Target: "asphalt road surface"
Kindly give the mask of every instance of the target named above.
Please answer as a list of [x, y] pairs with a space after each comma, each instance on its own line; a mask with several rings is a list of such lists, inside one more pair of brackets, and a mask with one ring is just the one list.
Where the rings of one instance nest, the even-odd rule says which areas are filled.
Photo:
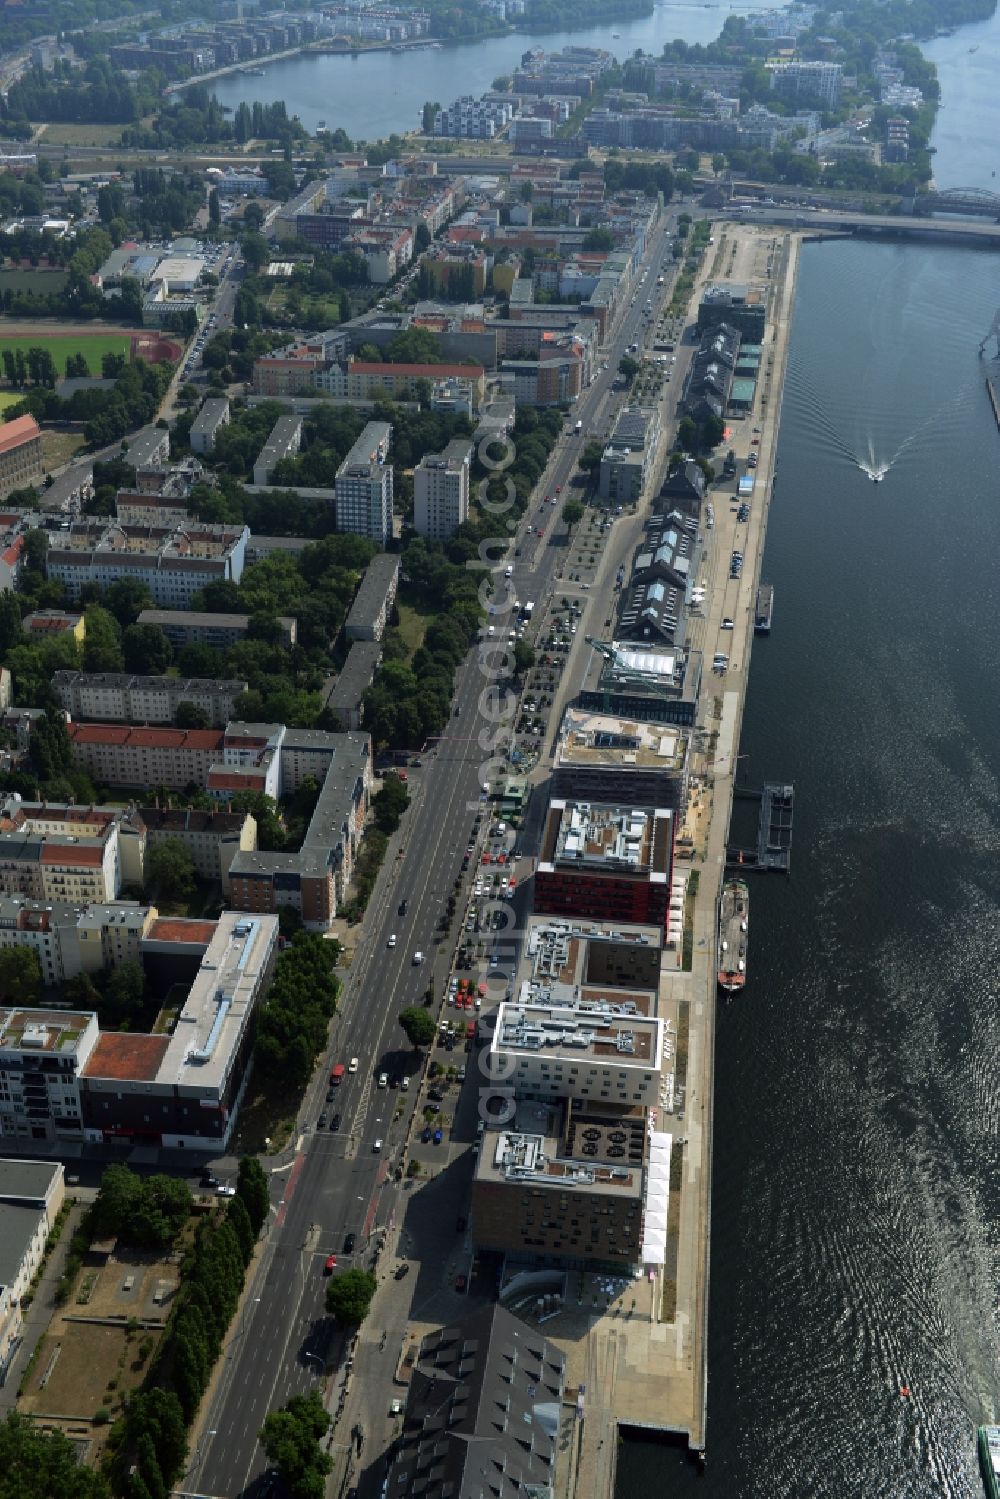
[[[339, 1273], [355, 1265], [369, 1266], [399, 1198], [394, 1173], [418, 1091], [377, 1087], [382, 1071], [396, 1077], [420, 1067], [397, 1022], [400, 1011], [421, 999], [427, 983], [434, 983], [436, 1011], [451, 963], [451, 939], [435, 945], [437, 919], [454, 884], [484, 800], [481, 787], [495, 731], [479, 707], [480, 694], [492, 686], [487, 640], [461, 670], [455, 701], [458, 711], [436, 747], [408, 772], [413, 803], [404, 820], [401, 852], [383, 873], [365, 920], [365, 937], [346, 979], [331, 1056], [309, 1092], [302, 1117], [306, 1122], [293, 1163], [273, 1178], [275, 1200], [260, 1270], [233, 1336], [184, 1486], [185, 1492], [212, 1496], [259, 1495], [266, 1462], [256, 1437], [267, 1414], [317, 1384], [326, 1362], [340, 1363], [346, 1352], [324, 1311], [325, 1259], [334, 1252]], [[512, 544], [521, 548], [510, 585], [520, 601], [534, 600], [540, 613], [566, 555], [566, 528], [559, 515], [584, 444], [606, 428], [618, 359], [631, 342], [643, 343], [643, 310], [662, 301], [667, 290], [656, 286], [658, 267], [670, 242], [671, 218], [653, 233], [645, 263], [652, 268], [638, 287], [603, 355], [605, 370], [574, 405], [570, 430], [559, 439], [540, 491], [563, 494], [546, 519], [544, 540], [526, 541], [522, 531], [541, 524], [533, 504]], [[346, 1076], [333, 1103], [325, 1103], [329, 1064], [359, 1059], [358, 1073]], [[582, 676], [589, 650], [580, 631], [566, 671]], [[491, 999], [500, 998], [513, 966], [506, 961], [492, 974]], [[322, 1110], [342, 1115], [338, 1132], [316, 1127]], [[354, 1254], [342, 1253], [347, 1233], [358, 1236]], [[503, 595], [501, 563], [497, 593]]]

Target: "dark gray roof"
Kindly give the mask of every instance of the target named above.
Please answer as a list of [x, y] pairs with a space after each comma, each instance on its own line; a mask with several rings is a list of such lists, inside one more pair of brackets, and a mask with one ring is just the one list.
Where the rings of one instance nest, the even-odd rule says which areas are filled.
[[0, 1164], [0, 1201], [25, 1205], [33, 1207], [42, 1206], [55, 1178], [62, 1169], [60, 1163], [47, 1160], [31, 1160], [1, 1159]]
[[353, 643], [340, 674], [326, 699], [326, 706], [343, 718], [358, 708], [364, 693], [372, 681], [382, 654], [382, 642], [360, 640]]
[[346, 622], [346, 627], [373, 626], [384, 607], [386, 598], [398, 575], [400, 560], [396, 554], [379, 553], [369, 563], [354, 600]]
[[487, 1305], [457, 1323], [426, 1335], [411, 1377], [402, 1437], [390, 1478], [389, 1494], [407, 1499], [523, 1499], [528, 1488], [551, 1489], [558, 1450], [559, 1414], [565, 1379], [564, 1356], [535, 1329], [527, 1326], [499, 1305]]

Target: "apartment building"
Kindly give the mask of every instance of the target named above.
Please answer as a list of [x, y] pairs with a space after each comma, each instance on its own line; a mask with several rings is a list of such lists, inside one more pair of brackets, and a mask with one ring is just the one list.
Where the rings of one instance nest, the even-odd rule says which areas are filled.
[[229, 899], [231, 893], [230, 868], [239, 853], [255, 851], [257, 847], [257, 822], [249, 813], [181, 807], [144, 805], [135, 809], [130, 819], [119, 829], [123, 856], [123, 867], [127, 869], [132, 861], [130, 845], [136, 842], [139, 867], [144, 868], [145, 855], [165, 839], [180, 841], [190, 856], [196, 873], [200, 878], [221, 885], [224, 898]]
[[345, 623], [345, 637], [352, 641], [378, 641], [382, 639], [397, 595], [400, 566], [399, 556], [383, 553], [375, 556], [369, 564], [361, 581]]
[[382, 422], [369, 422], [338, 469], [335, 482], [337, 531], [364, 535], [383, 548], [387, 546], [393, 535], [393, 469], [387, 458], [392, 425]]
[[473, 443], [467, 439], [456, 439], [449, 443], [442, 453], [425, 455], [414, 471], [414, 527], [418, 535], [436, 539], [446, 539], [454, 535], [457, 529], [468, 517], [471, 462]]
[[278, 418], [254, 465], [253, 478], [254, 485], [265, 486], [269, 484], [272, 471], [281, 460], [295, 456], [300, 451], [303, 425], [302, 418], [294, 415], [286, 415]]
[[669, 913], [673, 851], [674, 818], [669, 808], [644, 809], [612, 804], [574, 802], [555, 797], [549, 804], [535, 876], [535, 911], [562, 916], [583, 911], [601, 920], [618, 920], [666, 927]]
[[22, 619], [22, 628], [25, 634], [36, 639], [64, 633], [70, 634], [81, 646], [85, 638], [85, 622], [83, 613], [53, 609], [41, 609], [30, 612]]
[[601, 498], [613, 504], [636, 504], [640, 499], [656, 453], [659, 431], [659, 414], [654, 408], [626, 407], [620, 413], [612, 435], [602, 453], [599, 475], [599, 493]]
[[[204, 644], [221, 651], [246, 638], [250, 623], [250, 615], [236, 613], [159, 609], [145, 609], [139, 614], [137, 623], [154, 625], [160, 628], [177, 651], [192, 643]], [[297, 638], [297, 621], [291, 617], [279, 616], [278, 622], [284, 644], [293, 645]]]
[[94, 974], [129, 960], [141, 961], [141, 943], [156, 915], [155, 908], [131, 902], [97, 902], [82, 906], [69, 900], [32, 900], [20, 895], [0, 895], [0, 949], [23, 948], [36, 952], [44, 987], [53, 988], [83, 973]]
[[4, 1382], [23, 1339], [23, 1313], [30, 1301], [29, 1290], [42, 1264], [49, 1235], [64, 1201], [65, 1189], [64, 1167], [61, 1162], [7, 1159], [0, 1162], [0, 1308], [0, 1385]]
[[15, 419], [0, 426], [0, 499], [6, 498], [12, 491], [37, 484], [43, 476], [40, 428], [33, 417], [27, 415]]
[[295, 908], [308, 930], [329, 930], [349, 885], [369, 803], [372, 774], [370, 741], [365, 734], [330, 735], [337, 747], [325, 775], [318, 800], [300, 851], [294, 854], [259, 852], [238, 854], [230, 868], [233, 904], [244, 911], [277, 912], [283, 905]]
[[7, 1006], [0, 1009], [0, 1139], [47, 1142], [59, 1138], [82, 1138], [80, 1076], [97, 1043], [99, 1032], [96, 1014]]
[[168, 430], [148, 425], [131, 437], [125, 439], [127, 462], [137, 470], [163, 468], [170, 462], [170, 435]]
[[677, 812], [686, 801], [690, 738], [682, 727], [572, 707], [565, 712], [555, 746], [551, 787], [552, 795], [574, 801], [595, 801], [604, 803], [619, 799], [638, 806], [665, 806]]
[[35, 900], [66, 901], [84, 904], [113, 900], [119, 892], [122, 879], [118, 832], [120, 814], [111, 809], [53, 804], [25, 803], [14, 793], [0, 805], [0, 895], [19, 895]]
[[203, 456], [213, 453], [217, 433], [231, 421], [230, 404], [227, 398], [209, 398], [203, 404], [190, 430], [189, 439], [192, 451]]
[[485, 369], [481, 366], [453, 364], [427, 364], [387, 363], [350, 358], [347, 370], [347, 396], [352, 399], [370, 399], [377, 391], [387, 391], [393, 400], [406, 400], [415, 398], [423, 381], [430, 385], [447, 379], [458, 379], [472, 384], [477, 409], [483, 398], [485, 387]]
[[145, 489], [122, 489], [117, 492], [115, 506], [116, 519], [121, 526], [133, 528], [153, 528], [173, 530], [188, 523], [189, 518], [188, 485], [171, 485], [158, 492]]
[[377, 669], [382, 657], [382, 647], [379, 641], [356, 640], [352, 644], [340, 673], [324, 704], [344, 730], [356, 730], [362, 727], [364, 694], [373, 681]]
[[770, 61], [765, 65], [770, 73], [772, 91], [782, 99], [795, 100], [803, 98], [819, 100], [826, 109], [835, 110], [839, 106], [843, 84], [843, 66], [839, 63], [819, 61], [793, 60]]
[[65, 670], [54, 673], [51, 686], [61, 707], [76, 720], [173, 725], [180, 704], [189, 704], [205, 712], [211, 726], [222, 727], [233, 717], [236, 700], [249, 688], [246, 680], [226, 679], [144, 676], [125, 673], [93, 673]]
[[487, 1250], [537, 1264], [554, 1264], [617, 1273], [640, 1262], [643, 1243], [643, 1212], [645, 1200], [646, 1111], [580, 1101], [573, 1098], [529, 1101], [508, 1098], [504, 1123], [486, 1130], [475, 1164], [471, 1194], [471, 1233], [477, 1250]]
[[147, 728], [121, 724], [69, 723], [68, 728], [74, 762], [102, 784], [136, 788], [163, 787], [169, 790], [183, 790], [190, 785], [205, 786], [210, 768], [221, 758], [224, 735], [222, 730], [185, 730], [165, 727]]
[[571, 1004], [514, 1001], [499, 1006], [491, 1048], [489, 1076], [514, 1089], [519, 1097], [588, 1099], [622, 1108], [653, 1107], [658, 1104], [664, 1029], [662, 1020], [639, 1013], [630, 1001], [602, 1001]]
[[50, 547], [46, 560], [47, 577], [62, 583], [71, 597], [77, 597], [86, 584], [105, 589], [124, 577], [145, 584], [157, 607], [187, 609], [196, 593], [208, 583], [219, 579], [238, 583], [243, 573], [245, 548], [250, 534], [248, 528], [187, 524], [176, 529], [87, 522], [60, 534], [58, 545]]

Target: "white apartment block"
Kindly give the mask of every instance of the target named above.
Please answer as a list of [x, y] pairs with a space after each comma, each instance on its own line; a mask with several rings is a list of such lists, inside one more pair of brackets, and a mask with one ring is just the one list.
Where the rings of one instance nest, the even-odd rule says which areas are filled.
[[499, 1008], [491, 1048], [489, 1075], [497, 1084], [520, 1095], [573, 1098], [625, 1108], [657, 1106], [664, 1041], [664, 1022], [643, 1014], [631, 1003], [607, 1001], [566, 1005], [531, 1003], [504, 1003]]
[[456, 439], [449, 443], [442, 454], [426, 454], [414, 471], [414, 526], [418, 535], [434, 539], [446, 539], [454, 535], [458, 528], [468, 517], [472, 443], [466, 439]]
[[233, 717], [236, 700], [247, 690], [247, 682], [237, 679], [220, 679], [146, 676], [123, 673], [93, 673], [66, 670], [56, 672], [52, 680], [52, 687], [59, 704], [72, 718], [83, 721], [102, 720], [123, 723], [173, 724], [180, 703], [189, 703], [205, 712], [211, 725], [221, 727]]
[[47, 551], [46, 576], [64, 584], [69, 595], [75, 599], [86, 584], [105, 589], [124, 577], [146, 585], [155, 604], [162, 609], [187, 610], [195, 594], [212, 580], [241, 581], [249, 529], [188, 523], [175, 529], [90, 522], [60, 533], [58, 544]]
[[393, 470], [387, 459], [391, 430], [390, 423], [369, 422], [338, 469], [336, 477], [336, 526], [338, 531], [364, 535], [384, 548], [392, 537], [393, 503]]

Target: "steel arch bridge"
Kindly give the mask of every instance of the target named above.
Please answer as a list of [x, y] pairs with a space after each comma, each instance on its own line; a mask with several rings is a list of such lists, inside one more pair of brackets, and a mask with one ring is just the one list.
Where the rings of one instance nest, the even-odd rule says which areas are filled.
[[978, 214], [1000, 219], [1000, 194], [986, 189], [969, 187], [949, 189], [921, 195], [917, 201], [917, 209], [925, 211], [962, 212]]

